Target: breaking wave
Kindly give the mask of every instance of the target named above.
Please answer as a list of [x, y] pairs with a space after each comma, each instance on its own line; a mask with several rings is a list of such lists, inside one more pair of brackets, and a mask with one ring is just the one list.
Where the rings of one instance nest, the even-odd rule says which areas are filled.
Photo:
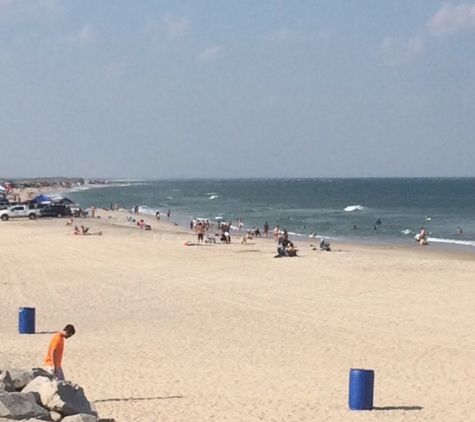
[[368, 208], [361, 205], [350, 205], [345, 208], [344, 207], [344, 211], [348, 212], [357, 211], [362, 211], [368, 209]]

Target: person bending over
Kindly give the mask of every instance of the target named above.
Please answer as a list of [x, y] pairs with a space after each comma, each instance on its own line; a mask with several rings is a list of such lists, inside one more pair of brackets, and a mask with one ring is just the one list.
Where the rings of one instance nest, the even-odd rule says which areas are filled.
[[75, 329], [73, 325], [67, 324], [62, 331], [56, 333], [51, 337], [45, 357], [43, 363], [44, 369], [53, 375], [55, 379], [60, 380], [65, 380], [64, 374], [62, 368], [62, 360], [64, 348], [64, 340], [72, 337], [75, 333]]

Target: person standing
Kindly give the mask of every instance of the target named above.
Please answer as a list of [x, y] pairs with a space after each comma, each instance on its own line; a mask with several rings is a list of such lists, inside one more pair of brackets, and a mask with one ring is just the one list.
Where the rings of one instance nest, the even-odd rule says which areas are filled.
[[69, 324], [64, 327], [63, 330], [54, 334], [51, 338], [49, 342], [48, 348], [43, 363], [44, 369], [53, 375], [55, 379], [60, 380], [65, 380], [63, 369], [62, 371], [62, 360], [64, 348], [64, 340], [72, 337], [75, 333], [75, 329], [73, 325]]
[[277, 242], [279, 238], [280, 231], [280, 227], [278, 226], [279, 225], [275, 226], [273, 230], [274, 240]]
[[169, 220], [171, 213], [170, 209], [169, 208], [167, 211], [167, 217]]
[[91, 213], [92, 218], [95, 218], [96, 207], [95, 204], [92, 204], [91, 209], [90, 207]]
[[263, 228], [263, 232], [266, 238], [268, 237], [269, 227], [269, 225], [267, 221], [264, 224]]
[[419, 237], [419, 241], [420, 245], [427, 245], [426, 232], [425, 228], [423, 227], [422, 226], [420, 232]]
[[202, 222], [200, 220], [197, 225], [195, 230], [197, 234], [197, 242], [199, 243], [203, 243], [204, 241], [204, 234], [205, 230]]

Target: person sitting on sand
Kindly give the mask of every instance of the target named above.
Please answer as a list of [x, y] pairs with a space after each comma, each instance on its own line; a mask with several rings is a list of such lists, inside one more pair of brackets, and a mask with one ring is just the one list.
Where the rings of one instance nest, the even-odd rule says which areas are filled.
[[297, 250], [295, 248], [293, 243], [291, 242], [289, 242], [288, 246], [286, 248], [286, 252], [287, 256], [292, 257], [297, 256]]
[[78, 227], [76, 225], [74, 228], [73, 235], [79, 235], [80, 233], [80, 231]]
[[85, 225], [81, 225], [80, 228], [80, 233], [81, 235], [85, 235], [89, 233], [88, 232], [89, 228], [84, 226]]
[[73, 219], [72, 217], [71, 219], [66, 222], [66, 226], [72, 226], [74, 220]]

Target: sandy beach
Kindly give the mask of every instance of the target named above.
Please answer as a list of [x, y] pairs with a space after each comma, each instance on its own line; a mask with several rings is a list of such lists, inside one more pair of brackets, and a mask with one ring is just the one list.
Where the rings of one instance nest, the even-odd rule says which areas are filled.
[[[305, 242], [297, 243], [300, 257], [273, 259], [276, 244], [270, 239], [253, 239], [243, 246], [237, 240], [230, 245], [183, 246], [185, 241], [196, 239], [193, 233], [170, 222], [144, 218], [153, 228], [147, 232], [126, 221], [126, 213], [99, 211], [100, 218], [77, 219], [77, 223], [87, 225], [92, 233], [102, 232], [103, 236], [75, 236], [62, 218], [0, 222], [0, 292], [3, 300], [0, 309], [0, 367], [40, 367], [50, 335], [68, 323], [75, 324], [78, 333], [67, 342], [63, 364], [66, 377], [84, 388], [89, 400], [94, 402], [101, 417], [110, 417], [120, 421], [221, 421], [467, 421], [473, 419], [475, 326], [474, 290], [475, 255], [418, 247], [373, 247], [332, 244], [333, 252], [316, 252]], [[348, 409], [348, 373], [350, 368], [375, 369], [375, 411], [356, 412]], [[36, 307], [36, 335], [18, 335], [18, 307]]]

